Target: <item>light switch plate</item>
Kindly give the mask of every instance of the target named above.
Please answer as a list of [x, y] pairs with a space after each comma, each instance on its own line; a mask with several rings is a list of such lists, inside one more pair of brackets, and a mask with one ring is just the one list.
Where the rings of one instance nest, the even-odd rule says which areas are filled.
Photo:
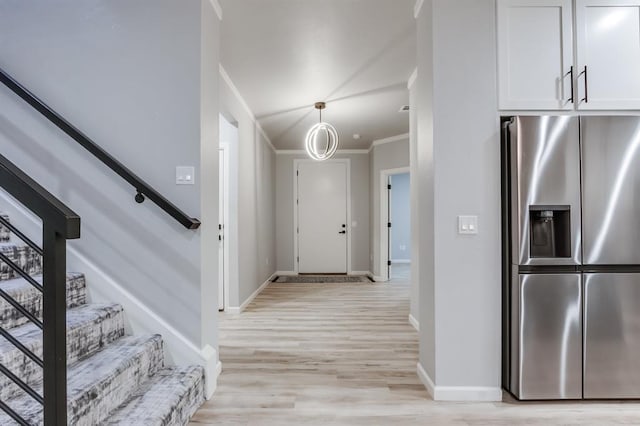
[[458, 233], [465, 235], [473, 235], [478, 234], [478, 216], [458, 216]]
[[176, 166], [176, 185], [195, 185], [195, 168], [191, 166]]

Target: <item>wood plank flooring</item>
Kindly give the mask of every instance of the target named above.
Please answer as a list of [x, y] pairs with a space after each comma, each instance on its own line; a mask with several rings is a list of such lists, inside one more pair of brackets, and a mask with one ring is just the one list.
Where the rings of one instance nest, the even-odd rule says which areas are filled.
[[216, 393], [194, 416], [191, 426], [214, 425], [539, 425], [640, 425], [640, 403], [518, 403], [508, 399], [500, 403], [444, 403], [432, 401], [417, 377], [418, 335], [407, 322], [409, 285], [403, 281], [389, 283], [325, 284], [270, 284], [242, 315], [220, 315], [220, 346], [223, 369]]

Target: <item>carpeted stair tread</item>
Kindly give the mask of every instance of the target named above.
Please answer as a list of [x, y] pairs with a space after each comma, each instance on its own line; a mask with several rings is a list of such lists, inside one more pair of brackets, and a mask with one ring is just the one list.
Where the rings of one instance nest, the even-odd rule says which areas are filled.
[[[15, 278], [4, 281], [0, 281], [0, 288], [11, 296], [30, 312], [34, 314], [40, 319], [42, 319], [42, 293], [34, 287], [23, 278]], [[86, 288], [85, 275], [78, 273], [68, 273], [66, 282], [67, 292], [67, 306], [69, 309], [82, 305], [86, 303]], [[5, 330], [22, 325], [30, 321], [1, 297], [0, 299], [0, 324]], [[37, 282], [42, 283], [42, 276], [33, 277]]]
[[[69, 310], [67, 314], [67, 363], [71, 364], [96, 352], [108, 344], [124, 336], [124, 314], [122, 306], [117, 304], [92, 304]], [[28, 384], [33, 385], [42, 380], [42, 369], [16, 347], [3, 337], [0, 337], [0, 363], [6, 367]], [[42, 332], [34, 323], [29, 323], [10, 330], [11, 334], [24, 345], [42, 359]], [[21, 392], [19, 387], [11, 382], [6, 376], [0, 374], [0, 399], [5, 400]]]
[[[114, 342], [92, 356], [70, 366], [68, 370], [68, 424], [77, 426], [102, 424], [108, 414], [120, 406], [130, 397], [132, 390], [136, 389], [152, 375], [162, 368], [164, 360], [162, 338], [158, 335], [124, 337]], [[42, 406], [30, 397], [25, 394], [5, 402], [26, 420], [29, 424], [42, 425]], [[0, 412], [0, 424], [4, 426], [16, 424], [5, 414]], [[41, 392], [42, 382], [33, 387]]]
[[[1, 223], [0, 224], [0, 242], [8, 242], [10, 239], [10, 232], [9, 228], [8, 228]], [[3, 213], [0, 213], [0, 216], [4, 218], [5, 220], [9, 221], [9, 216]]]
[[[0, 252], [7, 257], [24, 271], [30, 275], [42, 274], [42, 260], [40, 255], [30, 247], [25, 245], [8, 242], [0, 243]], [[0, 280], [6, 280], [19, 277], [19, 274], [2, 261], [0, 259]]]
[[132, 426], [149, 426], [186, 425], [193, 414], [204, 402], [204, 369], [200, 366], [190, 366], [188, 367], [171, 367], [162, 369], [139, 387], [129, 400], [108, 417], [102, 424], [109, 425]]

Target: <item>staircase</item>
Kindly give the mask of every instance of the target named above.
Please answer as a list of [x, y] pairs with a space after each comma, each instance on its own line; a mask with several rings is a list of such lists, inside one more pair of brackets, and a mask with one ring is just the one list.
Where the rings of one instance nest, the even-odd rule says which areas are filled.
[[[161, 335], [125, 336], [125, 314], [122, 307], [116, 303], [87, 303], [86, 282], [82, 273], [68, 273], [66, 280], [67, 328], [67, 413], [69, 425], [130, 425], [141, 426], [164, 425], [186, 425], [190, 418], [204, 401], [204, 370], [201, 366], [171, 367], [164, 365], [163, 342]], [[42, 330], [2, 298], [0, 301], [0, 326], [41, 359], [43, 345]], [[0, 337], [0, 364], [41, 395], [43, 384], [43, 369], [4, 337]], [[0, 289], [13, 298], [38, 319], [42, 319], [43, 294], [5, 263], [0, 260]], [[43, 425], [43, 406], [5, 374], [0, 374], [0, 400], [11, 408], [30, 425]], [[0, 223], [0, 252], [41, 283], [42, 263], [40, 255], [31, 247], [17, 243], [9, 229]], [[20, 424], [0, 410], [0, 426]]]

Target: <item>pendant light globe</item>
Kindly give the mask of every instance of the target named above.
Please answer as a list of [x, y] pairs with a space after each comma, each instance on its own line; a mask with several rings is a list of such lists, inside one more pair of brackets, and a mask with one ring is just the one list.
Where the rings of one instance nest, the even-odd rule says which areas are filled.
[[330, 159], [337, 151], [339, 143], [339, 138], [336, 129], [330, 124], [322, 121], [321, 112], [326, 106], [324, 102], [317, 102], [314, 107], [320, 111], [320, 122], [311, 127], [307, 133], [305, 140], [305, 146], [308, 156], [317, 161], [324, 161]]

